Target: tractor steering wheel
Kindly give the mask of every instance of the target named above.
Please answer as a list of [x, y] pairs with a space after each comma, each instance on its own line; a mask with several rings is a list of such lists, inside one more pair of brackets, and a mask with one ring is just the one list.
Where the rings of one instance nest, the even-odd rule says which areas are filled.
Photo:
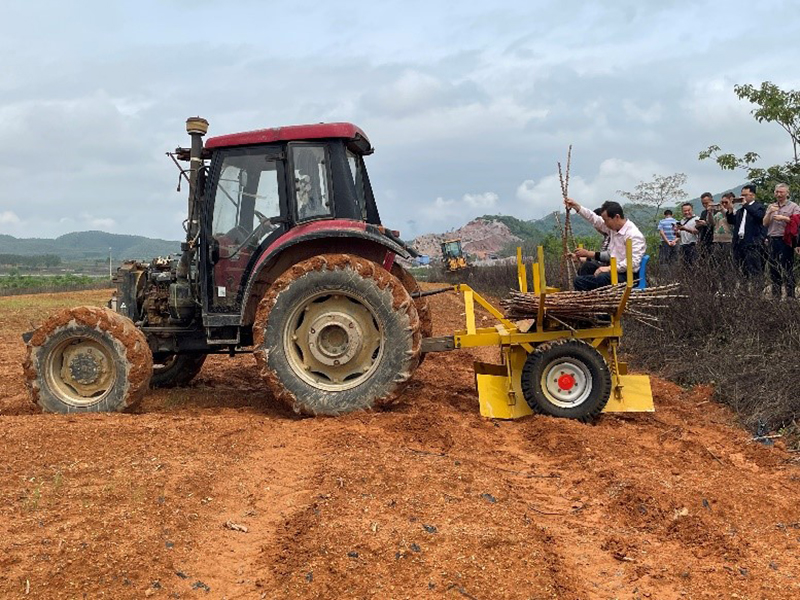
[[262, 213], [254, 209], [254, 213], [259, 219], [260, 223], [254, 228], [252, 232], [241, 241], [236, 249], [232, 254], [233, 257], [238, 254], [242, 249], [250, 244], [254, 239], [256, 243], [253, 246], [257, 245], [263, 234], [267, 232], [268, 228], [274, 227], [269, 218]]
[[275, 227], [269, 218], [259, 211], [254, 209], [255, 216], [259, 218], [260, 223], [255, 228], [249, 237], [250, 238], [254, 238], [258, 240], [262, 237], [262, 234], [266, 232], [267, 228]]

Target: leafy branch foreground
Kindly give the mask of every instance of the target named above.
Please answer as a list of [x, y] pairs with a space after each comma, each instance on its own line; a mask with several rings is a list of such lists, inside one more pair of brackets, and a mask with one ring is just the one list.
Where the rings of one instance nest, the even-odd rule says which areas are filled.
[[[655, 308], [647, 312], [658, 317], [658, 329], [627, 317], [623, 319], [624, 334], [621, 347], [634, 368], [661, 375], [683, 385], [710, 384], [714, 386], [716, 400], [731, 407], [745, 426], [755, 432], [773, 431], [792, 424], [800, 415], [800, 346], [800, 301], [765, 298], [760, 288], [750, 290], [739, 284], [734, 275], [700, 263], [691, 270], [677, 270], [668, 281], [680, 283], [681, 297], [671, 298], [665, 307]], [[477, 268], [468, 283], [480, 292], [505, 298], [516, 285], [516, 267], [504, 266]]]

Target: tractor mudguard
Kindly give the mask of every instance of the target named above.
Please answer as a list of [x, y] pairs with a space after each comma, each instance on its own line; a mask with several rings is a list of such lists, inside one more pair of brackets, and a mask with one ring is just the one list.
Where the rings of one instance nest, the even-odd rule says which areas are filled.
[[264, 264], [293, 245], [309, 241], [333, 238], [356, 238], [363, 239], [378, 243], [395, 253], [405, 258], [410, 258], [410, 253], [404, 246], [388, 236], [382, 233], [378, 226], [358, 221], [338, 219], [310, 222], [293, 228], [270, 245], [263, 253], [254, 267], [253, 272], [258, 272]]
[[[411, 255], [404, 246], [382, 232], [378, 226], [364, 222], [342, 219], [333, 219], [310, 222], [293, 228], [276, 240], [262, 252], [252, 270], [243, 296], [246, 309], [242, 322], [248, 322], [248, 317], [258, 300], [252, 297], [253, 293], [262, 294], [264, 289], [259, 290], [258, 285], [271, 278], [268, 273], [274, 270], [276, 276], [292, 265], [311, 256], [328, 252], [347, 252], [358, 255], [362, 254], [354, 247], [348, 247], [347, 243], [349, 239], [362, 246], [367, 245], [391, 254], [391, 263], [395, 254], [408, 259]], [[293, 251], [316, 246], [315, 250], [306, 256], [301, 251], [284, 265], [280, 264], [282, 258], [290, 256]], [[320, 247], [320, 242], [331, 241]], [[380, 263], [384, 257], [375, 257]], [[391, 264], [386, 268], [391, 269]]]

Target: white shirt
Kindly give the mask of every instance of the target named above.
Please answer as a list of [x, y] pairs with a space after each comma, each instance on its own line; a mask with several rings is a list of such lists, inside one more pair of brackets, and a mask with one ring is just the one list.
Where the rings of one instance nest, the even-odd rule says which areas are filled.
[[629, 238], [632, 243], [632, 269], [634, 273], [638, 271], [643, 257], [646, 251], [646, 242], [644, 236], [631, 220], [627, 219], [625, 225], [618, 231], [611, 230], [605, 224], [602, 218], [586, 207], [581, 207], [578, 212], [585, 219], [590, 222], [595, 229], [608, 235], [608, 250], [611, 256], [616, 259], [618, 271], [625, 270], [627, 266], [626, 253], [626, 242]]
[[[687, 245], [697, 243], [698, 239], [697, 233], [692, 233], [689, 231], [679, 230], [680, 241], [680, 245]], [[696, 230], [697, 225], [696, 222], [698, 217], [693, 215], [691, 218], [685, 218], [681, 221], [681, 225]]]
[[740, 240], [743, 240], [745, 235], [745, 228], [747, 215], [747, 211], [743, 207], [748, 206], [755, 201], [751, 201], [744, 204], [742, 208], [743, 213], [742, 214], [742, 218], [738, 234]]

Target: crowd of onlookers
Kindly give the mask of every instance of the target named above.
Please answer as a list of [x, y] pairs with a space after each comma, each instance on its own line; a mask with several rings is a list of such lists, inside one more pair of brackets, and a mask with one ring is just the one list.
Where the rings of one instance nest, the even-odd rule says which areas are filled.
[[773, 296], [780, 298], [785, 287], [787, 297], [795, 297], [794, 258], [800, 224], [800, 206], [789, 199], [789, 185], [779, 184], [774, 187], [775, 202], [767, 206], [756, 200], [756, 185], [748, 184], [743, 187], [739, 199], [731, 191], [723, 195], [719, 204], [714, 204], [712, 194], [707, 192], [701, 195], [703, 210], [699, 216], [695, 215], [691, 203], [684, 203], [681, 208], [681, 219], [676, 219], [671, 210], [664, 210], [664, 218], [659, 221], [658, 230], [661, 240], [659, 262], [661, 267], [668, 270], [677, 266], [692, 267], [697, 260], [708, 261], [714, 269], [730, 270], [737, 274], [747, 286], [759, 289], [766, 269], [769, 274]]
[[[677, 267], [692, 268], [698, 260], [720, 273], [727, 271], [736, 275], [747, 288], [760, 290], [766, 269], [770, 276], [772, 296], [781, 297], [785, 287], [787, 297], [795, 298], [794, 255], [799, 252], [800, 206], [789, 199], [790, 187], [781, 183], [774, 187], [775, 202], [767, 206], [756, 200], [756, 186], [752, 184], [743, 185], [740, 198], [731, 191], [723, 194], [719, 203], [714, 203], [713, 195], [708, 192], [701, 194], [702, 212], [697, 216], [691, 203], [682, 204], [680, 219], [674, 217], [672, 210], [667, 209], [658, 224], [661, 243], [659, 254], [660, 272], [668, 274]], [[574, 283], [574, 289], [585, 291], [607, 285], [612, 281], [610, 270], [611, 258], [615, 259], [619, 271], [624, 272], [627, 266], [626, 243], [631, 242], [631, 269], [637, 281], [646, 249], [645, 237], [632, 221], [626, 218], [620, 203], [610, 201], [593, 211], [566, 197], [565, 208], [574, 210], [605, 237], [600, 251], [579, 248], [572, 254], [581, 261]]]

